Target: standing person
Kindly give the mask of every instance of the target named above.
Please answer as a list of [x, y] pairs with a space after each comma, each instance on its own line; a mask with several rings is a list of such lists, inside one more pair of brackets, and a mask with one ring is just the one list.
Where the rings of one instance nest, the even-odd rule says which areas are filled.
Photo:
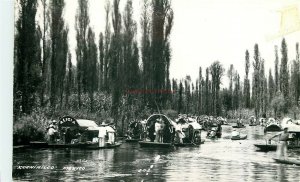
[[56, 130], [55, 130], [53, 125], [51, 124], [47, 132], [47, 134], [49, 138], [49, 142], [54, 142], [55, 140], [55, 134]]
[[157, 120], [156, 118], [155, 127], [155, 131], [156, 137], [155, 138], [155, 142], [159, 142], [160, 137], [160, 133], [161, 125], [159, 117]]
[[287, 142], [289, 138], [288, 128], [286, 127], [285, 127], [283, 132], [281, 132], [275, 135], [269, 139], [269, 143], [270, 141], [270, 140], [278, 136], [279, 136], [279, 141], [277, 147], [277, 157], [280, 159], [285, 159], [287, 155]]
[[165, 127], [166, 126], [163, 120], [161, 120], [160, 124], [161, 122], [160, 132], [159, 130], [160, 133], [160, 137], [159, 135], [160, 139], [159, 137], [159, 142], [163, 143], [163, 139]]
[[176, 136], [175, 137], [176, 140], [175, 141], [180, 144], [184, 143], [183, 142], [184, 134], [182, 131], [182, 126], [180, 122], [178, 122], [175, 127]]

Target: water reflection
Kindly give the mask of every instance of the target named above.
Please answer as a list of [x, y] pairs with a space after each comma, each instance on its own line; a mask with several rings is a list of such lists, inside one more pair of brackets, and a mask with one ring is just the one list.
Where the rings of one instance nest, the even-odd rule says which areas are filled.
[[[260, 126], [241, 128], [240, 132], [248, 135], [248, 139], [239, 141], [230, 141], [230, 135], [232, 128], [224, 125], [222, 138], [217, 140], [211, 140], [207, 139], [204, 145], [196, 147], [165, 149], [158, 149], [140, 148], [138, 144], [125, 143], [120, 147], [115, 149], [95, 150], [66, 149], [48, 150], [36, 150], [30, 149], [14, 152], [14, 165], [13, 176], [14, 180], [26, 181], [30, 180], [35, 181], [104, 181], [269, 181], [273, 180], [278, 181], [299, 181], [300, 178], [299, 167], [291, 165], [284, 165], [275, 163], [272, 158], [275, 157], [275, 152], [257, 152], [253, 144], [266, 142], [263, 130]], [[19, 166], [25, 165], [32, 165], [55, 166], [54, 170], [43, 170], [15, 169]], [[288, 156], [299, 160], [300, 151], [294, 150], [289, 152]], [[84, 170], [67, 170], [66, 167], [84, 167]], [[267, 137], [273, 134], [268, 132]], [[205, 137], [205, 132], [202, 137]]]

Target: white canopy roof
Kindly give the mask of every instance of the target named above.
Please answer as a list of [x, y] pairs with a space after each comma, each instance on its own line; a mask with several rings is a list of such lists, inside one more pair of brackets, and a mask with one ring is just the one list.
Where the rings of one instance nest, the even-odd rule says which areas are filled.
[[82, 119], [78, 119], [76, 120], [79, 126], [84, 127], [98, 127], [98, 125], [94, 122], [96, 121]]

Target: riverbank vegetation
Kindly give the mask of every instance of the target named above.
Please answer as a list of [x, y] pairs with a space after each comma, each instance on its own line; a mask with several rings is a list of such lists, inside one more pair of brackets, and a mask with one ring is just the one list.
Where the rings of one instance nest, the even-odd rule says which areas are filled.
[[[274, 57], [274, 68], [267, 70], [258, 44], [254, 44], [254, 53], [245, 50], [245, 59], [240, 61], [245, 64], [245, 78], [240, 77], [242, 70], [236, 70], [232, 64], [228, 69], [224, 67], [221, 61], [207, 60], [199, 60], [199, 66], [204, 61], [212, 61], [211, 67], [205, 68], [199, 67], [199, 75], [194, 83], [189, 75], [182, 79], [171, 78], [169, 73], [172, 56], [171, 42], [170, 38], [174, 21], [174, 14], [170, 0], [161, 0], [143, 1], [141, 9], [140, 21], [136, 22], [133, 16], [134, 9], [131, 0], [127, 0], [124, 9], [120, 9], [120, 0], [106, 1], [105, 7], [98, 7], [106, 13], [105, 30], [97, 36], [89, 24], [89, 4], [87, 0], [78, 0], [79, 5], [77, 10], [75, 27], [77, 44], [73, 56], [68, 37], [70, 28], [63, 16], [65, 4], [63, 0], [16, 0], [18, 13], [15, 24], [14, 85], [14, 143], [25, 143], [31, 140], [43, 139], [48, 120], [57, 119], [64, 115], [95, 120], [99, 124], [103, 121], [116, 124], [119, 134], [124, 134], [129, 122], [136, 119], [144, 119], [154, 112], [161, 112], [172, 115], [176, 113], [185, 113], [199, 115], [225, 116], [230, 118], [241, 117], [247, 118], [251, 115], [258, 117], [272, 117], [289, 115], [299, 119], [300, 71], [299, 44], [295, 45], [296, 55], [288, 59], [287, 43], [284, 38], [280, 46], [275, 46]], [[229, 85], [222, 85], [222, 80], [225, 76], [229, 78]], [[42, 10], [41, 17], [37, 18], [37, 9]], [[141, 39], [137, 38], [140, 30]], [[96, 36], [100, 38], [96, 43]]]

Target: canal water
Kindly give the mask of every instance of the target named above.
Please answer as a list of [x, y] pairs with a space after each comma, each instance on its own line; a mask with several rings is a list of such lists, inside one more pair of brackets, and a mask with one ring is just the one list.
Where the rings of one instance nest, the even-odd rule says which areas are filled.
[[[199, 147], [178, 148], [168, 149], [158, 149], [140, 148], [137, 143], [123, 143], [120, 147], [115, 149], [95, 150], [67, 149], [26, 149], [15, 151], [13, 155], [13, 177], [14, 181], [131, 181], [203, 181], [228, 181], [232, 182], [243, 181], [300, 181], [300, 166], [279, 164], [275, 163], [272, 158], [276, 157], [276, 152], [258, 152], [253, 144], [258, 143], [265, 143], [266, 137], [263, 132], [263, 128], [259, 126], [252, 127], [248, 126], [243, 129], [239, 129], [240, 132], [248, 135], [247, 140], [234, 141], [230, 140], [230, 135], [232, 131], [232, 127], [228, 126], [222, 126], [223, 130], [223, 134], [221, 139], [214, 140], [206, 139], [205, 143]], [[291, 158], [300, 160], [300, 150], [289, 150], [287, 155]], [[207, 133], [202, 132], [203, 139]], [[267, 137], [273, 134], [268, 132]], [[30, 167], [36, 169], [25, 169]]]

